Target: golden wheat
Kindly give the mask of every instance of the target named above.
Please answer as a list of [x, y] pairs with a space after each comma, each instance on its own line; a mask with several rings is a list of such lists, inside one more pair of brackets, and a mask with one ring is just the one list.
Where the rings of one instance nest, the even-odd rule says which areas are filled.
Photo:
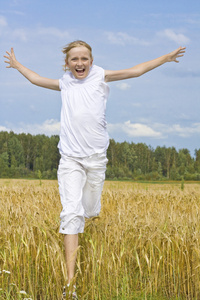
[[[100, 217], [86, 222], [85, 233], [80, 235], [80, 247], [78, 251], [77, 266], [77, 282], [79, 298], [91, 300], [121, 299], [200, 299], [200, 221], [199, 217], [200, 203], [200, 184], [185, 184], [184, 191], [181, 190], [181, 184], [145, 184], [114, 182], [105, 182], [102, 198], [102, 209]], [[59, 214], [61, 209], [57, 181], [43, 181], [41, 186], [39, 181], [13, 180], [0, 180], [0, 208], [1, 218], [0, 241], [0, 299], [61, 299], [62, 287], [65, 283], [66, 275], [63, 244], [63, 237], [58, 233], [59, 225]]]

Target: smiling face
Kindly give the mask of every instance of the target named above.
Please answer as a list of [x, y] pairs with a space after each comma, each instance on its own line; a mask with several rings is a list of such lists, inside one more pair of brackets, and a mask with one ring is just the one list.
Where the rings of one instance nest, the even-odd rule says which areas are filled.
[[70, 70], [76, 79], [82, 79], [86, 78], [89, 73], [90, 68], [92, 65], [93, 61], [90, 51], [84, 46], [78, 46], [73, 48], [68, 52], [66, 61], [66, 65]]

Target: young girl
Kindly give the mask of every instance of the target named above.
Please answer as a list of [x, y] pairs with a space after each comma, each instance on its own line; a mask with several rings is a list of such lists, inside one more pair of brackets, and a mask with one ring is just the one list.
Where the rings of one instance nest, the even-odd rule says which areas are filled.
[[[7, 68], [15, 68], [33, 84], [46, 88], [61, 91], [62, 104], [61, 115], [61, 119], [60, 140], [58, 146], [61, 156], [58, 172], [58, 179], [61, 201], [63, 209], [61, 215], [60, 233], [64, 234], [64, 241], [68, 279], [67, 277], [68, 286], [74, 284], [76, 254], [78, 247], [78, 234], [84, 231], [85, 218], [95, 217], [99, 214], [101, 206], [100, 200], [104, 182], [107, 161], [106, 154], [109, 143], [109, 137], [106, 128], [105, 111], [109, 90], [107, 82], [127, 79], [137, 77], [167, 62], [178, 62], [177, 59], [185, 54], [185, 47], [180, 47], [172, 52], [150, 61], [135, 66], [130, 68], [116, 71], [104, 70], [100, 67], [93, 65], [92, 49], [88, 44], [82, 41], [76, 41], [69, 44], [62, 51], [66, 55], [65, 62], [65, 75], [60, 79], [51, 79], [45, 78], [30, 70], [17, 61], [13, 49], [4, 56], [8, 65]], [[72, 292], [73, 299], [77, 299], [76, 293]]]

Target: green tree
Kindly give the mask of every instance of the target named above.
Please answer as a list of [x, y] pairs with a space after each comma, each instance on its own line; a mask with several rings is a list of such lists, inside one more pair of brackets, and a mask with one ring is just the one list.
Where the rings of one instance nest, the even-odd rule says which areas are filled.
[[9, 175], [9, 156], [7, 152], [2, 152], [4, 153], [0, 154], [0, 177], [8, 177]]
[[111, 138], [110, 143], [107, 151], [108, 165], [109, 166], [114, 167], [116, 162], [116, 143], [113, 138], [112, 140]]
[[194, 167], [196, 172], [200, 174], [200, 148], [199, 150], [195, 149], [195, 158]]
[[10, 166], [18, 167], [20, 166], [24, 166], [24, 153], [23, 148], [20, 142], [17, 138], [18, 137], [15, 136], [11, 137], [12, 138], [8, 140], [8, 151]]
[[188, 171], [194, 172], [194, 161], [191, 157], [190, 153], [188, 149], [182, 148], [184, 149], [180, 149], [178, 153], [178, 159], [179, 173], [182, 177], [183, 176], [188, 173], [190, 172]]
[[162, 179], [163, 175], [162, 171], [162, 167], [161, 162], [158, 162], [158, 167], [157, 171], [158, 173], [159, 179]]
[[34, 138], [31, 134], [27, 134], [24, 133], [20, 134], [19, 134], [18, 138], [20, 141], [20, 142], [22, 145], [24, 152], [25, 167], [30, 170], [33, 170], [33, 165], [34, 157], [35, 147]]

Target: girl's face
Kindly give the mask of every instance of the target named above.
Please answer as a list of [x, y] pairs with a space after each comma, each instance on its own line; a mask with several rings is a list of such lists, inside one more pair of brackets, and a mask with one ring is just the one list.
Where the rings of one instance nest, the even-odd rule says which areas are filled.
[[84, 46], [79, 46], [74, 48], [73, 48], [68, 52], [66, 61], [66, 65], [70, 70], [76, 79], [82, 79], [86, 78], [92, 65], [93, 61], [90, 51]]

